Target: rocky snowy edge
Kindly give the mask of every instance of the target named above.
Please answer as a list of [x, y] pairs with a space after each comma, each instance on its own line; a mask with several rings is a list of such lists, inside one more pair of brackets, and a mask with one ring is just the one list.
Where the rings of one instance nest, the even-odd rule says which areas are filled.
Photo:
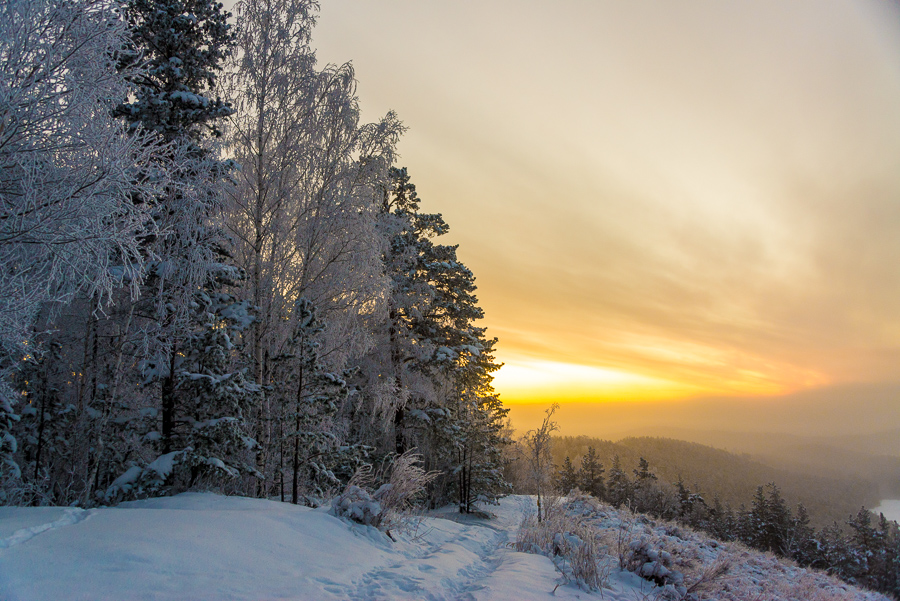
[[[680, 584], [700, 599], [780, 601], [885, 600], [883, 596], [854, 589], [832, 579], [731, 544], [721, 544], [683, 528], [650, 520], [582, 499], [565, 505], [566, 515], [577, 517], [596, 538], [602, 586], [593, 590], [574, 579], [565, 558], [535, 544], [529, 553], [516, 551], [521, 525], [535, 509], [532, 497], [506, 497], [498, 507], [490, 507], [491, 518], [461, 516], [450, 507], [409, 522], [407, 529], [394, 530], [395, 542], [376, 528], [334, 516], [328, 507], [313, 509], [271, 501], [196, 492], [93, 509], [0, 507], [0, 598], [5, 601], [82, 600], [319, 600], [346, 599], [461, 600], [602, 599], [606, 601], [662, 600], [670, 597]], [[694, 588], [708, 568], [728, 559], [731, 571]], [[567, 531], [551, 537], [559, 548], [575, 544], [578, 537]], [[620, 550], [626, 558], [626, 569], [639, 567], [645, 578], [620, 567]], [[658, 577], [661, 587], [646, 577]]]

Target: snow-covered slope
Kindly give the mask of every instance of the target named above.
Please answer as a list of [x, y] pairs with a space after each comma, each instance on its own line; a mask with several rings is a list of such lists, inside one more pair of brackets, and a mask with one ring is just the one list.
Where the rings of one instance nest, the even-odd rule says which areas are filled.
[[[396, 543], [374, 528], [343, 522], [321, 509], [316, 510], [270, 501], [196, 493], [175, 496], [123, 504], [118, 507], [86, 510], [67, 508], [0, 508], [0, 598], [5, 601], [64, 600], [214, 600], [443, 599], [504, 600], [601, 598], [599, 592], [589, 593], [569, 584], [560, 585], [559, 573], [547, 557], [513, 551], [509, 546], [524, 513], [532, 507], [529, 497], [504, 498], [493, 520], [463, 519], [450, 511], [426, 518], [408, 532], [396, 534]], [[615, 601], [652, 598], [653, 586], [630, 573], [613, 570], [602, 599]]]
[[520, 496], [503, 500], [498, 519], [482, 524], [462, 523], [440, 518], [425, 518], [416, 530], [397, 535], [397, 543], [373, 528], [344, 522], [325, 512], [271, 501], [194, 493], [122, 504], [118, 507], [86, 510], [63, 508], [0, 508], [0, 600], [17, 600], [242, 599], [535, 599], [549, 594], [556, 584], [556, 571], [548, 558], [514, 552], [505, 547], [529, 500]]

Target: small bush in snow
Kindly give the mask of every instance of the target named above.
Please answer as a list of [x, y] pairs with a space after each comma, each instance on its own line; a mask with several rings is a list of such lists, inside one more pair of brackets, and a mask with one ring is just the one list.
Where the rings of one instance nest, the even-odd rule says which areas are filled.
[[654, 583], [662, 589], [659, 594], [660, 598], [669, 601], [700, 601], [697, 596], [689, 592], [685, 584], [684, 574], [672, 567], [672, 557], [670, 553], [652, 547], [644, 536], [639, 539], [632, 541], [629, 546], [631, 552], [626, 562], [626, 569], [635, 573], [642, 578]]
[[336, 497], [332, 502], [332, 512], [339, 517], [344, 517], [365, 525], [378, 526], [381, 520], [383, 509], [381, 503], [365, 490], [352, 484], [347, 486], [344, 492]]
[[606, 554], [606, 547], [601, 545], [599, 532], [584, 519], [584, 515], [576, 504], [553, 503], [545, 506], [542, 519], [539, 521], [536, 514], [526, 516], [520, 528], [514, 548], [518, 551], [545, 555], [550, 557], [566, 581], [571, 581], [588, 590], [598, 590], [608, 583], [611, 561]]
[[418, 498], [422, 496], [427, 485], [437, 477], [438, 473], [425, 471], [420, 465], [422, 458], [413, 449], [396, 457], [391, 466], [389, 478], [373, 492], [369, 492], [379, 479], [370, 466], [358, 470], [344, 492], [332, 501], [332, 511], [336, 516], [348, 518], [359, 523], [374, 526], [390, 535], [392, 529], [403, 528], [408, 520]]

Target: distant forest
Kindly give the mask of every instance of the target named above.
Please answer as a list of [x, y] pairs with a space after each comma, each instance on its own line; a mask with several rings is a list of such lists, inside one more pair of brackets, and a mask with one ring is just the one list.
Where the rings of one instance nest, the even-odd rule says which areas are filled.
[[[708, 533], [720, 540], [737, 542], [796, 561], [799, 565], [824, 570], [850, 583], [865, 586], [900, 598], [900, 530], [897, 523], [875, 515], [858, 504], [860, 495], [878, 493], [878, 486], [863, 481], [797, 474], [768, 467], [749, 458], [693, 443], [661, 438], [630, 438], [617, 443], [581, 437], [553, 439], [554, 457], [564, 456], [555, 466], [553, 478], [557, 492], [564, 496], [580, 490], [612, 505], [665, 520], [671, 520]], [[784, 490], [798, 500], [793, 502]]]
[[[736, 509], [749, 504], [758, 486], [776, 483], [790, 507], [802, 503], [809, 512], [811, 524], [820, 529], [836, 522], [842, 523], [864, 506], [869, 508], [877, 506], [882, 498], [881, 486], [870, 477], [856, 476], [835, 470], [823, 473], [802, 472], [762, 462], [746, 454], [737, 454], [699, 444], [666, 438], [648, 437], [625, 438], [616, 442], [583, 436], [573, 437], [561, 436], [554, 438], [553, 453], [554, 463], [561, 468], [567, 456], [577, 468], [590, 446], [595, 449], [598, 459], [607, 470], [612, 465], [614, 457], [618, 456], [621, 466], [628, 474], [638, 466], [641, 458], [645, 459], [662, 484], [671, 485], [681, 479], [693, 492], [702, 494], [710, 502], [717, 496], [722, 504]], [[867, 466], [860, 466], [859, 474], [867, 473]]]

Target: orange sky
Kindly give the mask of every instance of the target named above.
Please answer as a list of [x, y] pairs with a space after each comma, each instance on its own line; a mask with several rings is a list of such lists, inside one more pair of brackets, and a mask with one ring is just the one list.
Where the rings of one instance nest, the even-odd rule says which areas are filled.
[[443, 212], [462, 259], [475, 272], [490, 334], [500, 337], [499, 358], [506, 363], [495, 382], [506, 403], [665, 400], [711, 395], [769, 395], [852, 384], [886, 386], [900, 381], [900, 9], [896, 2], [826, 0], [653, 2], [492, 0], [441, 2], [414, 0], [324, 0], [314, 41], [321, 61], [355, 63], [365, 118], [372, 120], [392, 108], [410, 128], [399, 149], [428, 211]]

